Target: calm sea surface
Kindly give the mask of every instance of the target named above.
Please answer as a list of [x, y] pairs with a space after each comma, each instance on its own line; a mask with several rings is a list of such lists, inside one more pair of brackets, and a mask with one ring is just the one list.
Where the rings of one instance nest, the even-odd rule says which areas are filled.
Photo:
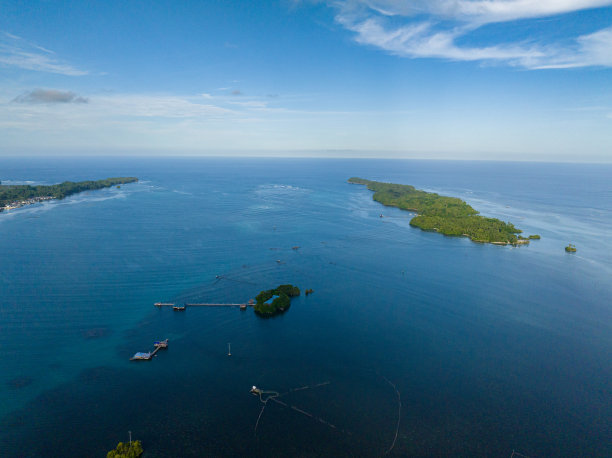
[[[358, 160], [221, 159], [13, 159], [0, 159], [0, 179], [4, 183], [51, 183], [121, 176], [139, 176], [139, 183], [77, 195], [0, 214], [0, 456], [102, 456], [129, 435], [143, 442], [147, 457], [182, 456], [510, 456], [514, 450], [530, 457], [612, 455], [612, 165]], [[350, 176], [402, 183], [464, 199], [484, 215], [511, 221], [528, 234], [539, 233], [543, 239], [521, 248], [483, 245], [410, 228], [410, 213], [378, 205], [365, 187], [346, 184]], [[314, 289], [313, 295], [296, 298], [286, 315], [267, 320], [234, 308], [189, 308], [184, 312], [154, 308], [153, 302], [243, 302], [283, 282]], [[149, 362], [129, 362], [132, 353], [151, 350], [155, 339], [169, 338], [170, 346]], [[249, 392], [252, 385], [282, 394], [265, 405]], [[573, 256], [563, 251], [570, 241], [579, 249]]]

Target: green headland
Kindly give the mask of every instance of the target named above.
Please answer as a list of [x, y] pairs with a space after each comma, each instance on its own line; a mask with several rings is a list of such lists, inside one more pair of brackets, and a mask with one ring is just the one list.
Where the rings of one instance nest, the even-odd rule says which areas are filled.
[[510, 244], [514, 245], [529, 244], [529, 239], [517, 235], [523, 233], [510, 222], [504, 222], [498, 219], [481, 216], [478, 212], [465, 202], [458, 198], [445, 196], [418, 190], [414, 186], [379, 182], [354, 177], [349, 179], [349, 183], [366, 185], [368, 189], [374, 191], [373, 199], [381, 204], [415, 212], [418, 214], [410, 221], [410, 225], [428, 231], [434, 231], [450, 236], [466, 236], [475, 242], [499, 244], [504, 245]]
[[90, 190], [95, 190], [138, 181], [137, 177], [116, 177], [102, 180], [92, 181], [71, 182], [69, 181], [53, 185], [0, 185], [0, 210], [16, 208], [26, 205], [48, 200], [57, 199], [62, 199], [70, 195]]
[[290, 308], [290, 297], [300, 296], [300, 289], [296, 286], [289, 284], [281, 285], [274, 289], [262, 291], [256, 296], [256, 303], [254, 306], [254, 312], [263, 317], [269, 317], [283, 313]]

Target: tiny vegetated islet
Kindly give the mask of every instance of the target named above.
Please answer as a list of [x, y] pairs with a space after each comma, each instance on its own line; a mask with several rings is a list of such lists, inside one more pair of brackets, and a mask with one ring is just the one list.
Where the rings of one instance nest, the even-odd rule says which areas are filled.
[[300, 295], [300, 289], [296, 286], [289, 284], [285, 284], [273, 289], [262, 291], [256, 296], [256, 303], [254, 306], [254, 310], [256, 314], [262, 317], [271, 317], [283, 313], [289, 309], [291, 301], [290, 297], [295, 297]]
[[426, 231], [434, 231], [449, 236], [463, 236], [468, 237], [475, 242], [503, 245], [517, 245], [528, 244], [530, 239], [535, 240], [539, 239], [540, 235], [534, 235], [527, 238], [519, 235], [522, 231], [509, 222], [505, 222], [498, 219], [481, 216], [478, 212], [465, 202], [458, 198], [445, 196], [420, 190], [408, 185], [378, 182], [354, 177], [349, 179], [349, 183], [366, 185], [368, 189], [374, 191], [373, 199], [383, 205], [397, 207], [401, 209], [416, 212], [417, 216], [411, 219], [410, 225]]
[[142, 445], [140, 441], [136, 440], [128, 443], [119, 442], [116, 449], [112, 450], [107, 453], [107, 458], [138, 458], [143, 454], [143, 450]]

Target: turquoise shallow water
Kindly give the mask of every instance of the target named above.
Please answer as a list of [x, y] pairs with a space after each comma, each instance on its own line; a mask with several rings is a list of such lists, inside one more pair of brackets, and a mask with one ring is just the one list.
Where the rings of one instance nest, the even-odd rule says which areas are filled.
[[[0, 180], [47, 182], [135, 175], [142, 180], [137, 184], [94, 192], [0, 214], [0, 456], [102, 456], [130, 431], [143, 442], [148, 456], [381, 456], [392, 447], [390, 455], [510, 456], [513, 449], [530, 456], [609, 456], [612, 452], [612, 362], [612, 167], [595, 165], [411, 161], [259, 159], [1, 159]], [[484, 214], [511, 221], [527, 233], [540, 233], [543, 239], [521, 249], [484, 245], [409, 228], [410, 213], [378, 205], [364, 187], [346, 184], [349, 176], [404, 183], [464, 199]], [[261, 321], [249, 310], [192, 308], [183, 313], [153, 307], [154, 301], [244, 301], [260, 291], [287, 281], [316, 292], [296, 299], [286, 315]], [[159, 338], [170, 338], [170, 348], [148, 363], [130, 363], [132, 353], [147, 350]], [[248, 392], [252, 385], [288, 394], [267, 405], [254, 432], [262, 404]], [[562, 251], [569, 241], [579, 248], [574, 256]], [[397, 440], [398, 396], [402, 397]], [[228, 342], [232, 342], [232, 358], [226, 356]]]

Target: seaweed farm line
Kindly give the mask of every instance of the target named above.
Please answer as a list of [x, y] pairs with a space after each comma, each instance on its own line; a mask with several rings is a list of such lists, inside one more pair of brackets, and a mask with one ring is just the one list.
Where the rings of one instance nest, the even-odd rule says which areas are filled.
[[[253, 395], [257, 396], [263, 405], [255, 424], [254, 430], [255, 436], [257, 433], [258, 425], [267, 405], [268, 401], [272, 401], [284, 407], [291, 409], [323, 424], [333, 429], [337, 429], [337, 427], [323, 419], [293, 405], [291, 405], [279, 400], [278, 398], [294, 392], [329, 385], [329, 381], [324, 382], [292, 389], [282, 394], [276, 391], [263, 390], [253, 385], [250, 391]], [[345, 432], [343, 429], [341, 432]]]

